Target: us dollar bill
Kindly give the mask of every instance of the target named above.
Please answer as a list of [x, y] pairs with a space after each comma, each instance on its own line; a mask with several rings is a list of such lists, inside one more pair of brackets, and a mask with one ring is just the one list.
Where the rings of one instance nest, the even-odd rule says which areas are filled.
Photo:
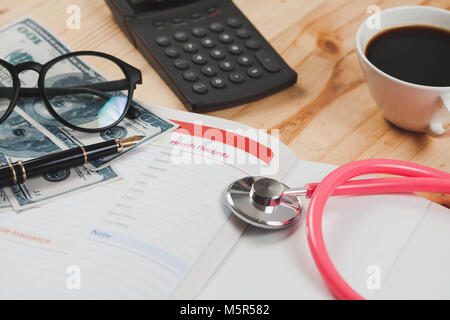
[[1, 190], [0, 188], [0, 213], [3, 212], [11, 211], [11, 205], [7, 198], [5, 193], [2, 188]]
[[[115, 172], [113, 168], [109, 166], [100, 170], [92, 171], [84, 167], [60, 170], [43, 174], [41, 176], [28, 179], [25, 183], [11, 187], [3, 189], [3, 193], [0, 192], [0, 210], [4, 211], [11, 207], [18, 211], [33, 207], [38, 206], [48, 201], [107, 182], [113, 182], [120, 178], [119, 174]], [[17, 108], [0, 126], [0, 165], [5, 165], [19, 160], [24, 161], [56, 152], [61, 151], [61, 148], [40, 131], [38, 124], [21, 110]]]
[[[113, 139], [121, 139], [139, 134], [146, 137], [133, 147], [129, 148], [118, 154], [93, 161], [86, 165], [90, 170], [97, 170], [107, 167], [111, 160], [124, 156], [136, 148], [149, 143], [176, 129], [179, 125], [160, 117], [136, 102], [132, 102], [137, 118], [132, 120], [125, 118], [119, 125], [99, 133], [86, 133], [70, 129], [57, 121], [47, 110], [41, 97], [33, 97], [19, 100], [18, 106], [41, 125], [45, 129], [44, 133], [61, 148], [64, 149], [92, 144]], [[35, 61], [43, 64], [63, 54], [70, 52], [69, 48], [59, 39], [42, 25], [30, 17], [24, 17], [0, 30], [0, 57], [14, 65], [26, 61]], [[62, 64], [58, 64], [58, 75], [65, 73], [78, 76], [70, 77], [71, 85], [77, 85], [77, 79], [97, 83], [108, 80], [92, 66], [79, 58], [75, 57]], [[95, 120], [91, 114], [82, 111], [88, 109], [78, 108], [70, 111], [70, 117], [75, 121], [81, 121], [87, 123]], [[36, 72], [28, 70], [21, 73], [21, 85], [29, 87], [37, 86]], [[46, 79], [46, 83], [61, 81], [57, 75], [53, 78]], [[61, 97], [70, 101], [71, 96]], [[84, 105], [89, 106], [90, 101], [86, 100]], [[70, 106], [68, 102], [62, 107], [66, 108]]]

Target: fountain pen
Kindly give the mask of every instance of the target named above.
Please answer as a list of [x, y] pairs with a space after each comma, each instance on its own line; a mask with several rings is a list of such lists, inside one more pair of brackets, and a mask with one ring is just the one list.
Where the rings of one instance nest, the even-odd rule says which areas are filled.
[[27, 179], [41, 175], [50, 172], [77, 167], [86, 164], [90, 161], [103, 157], [116, 154], [121, 152], [126, 148], [133, 146], [145, 136], [133, 136], [121, 140], [117, 139], [95, 144], [70, 149], [26, 161], [19, 161], [5, 165], [0, 168], [0, 187], [10, 187], [15, 185], [24, 183]]

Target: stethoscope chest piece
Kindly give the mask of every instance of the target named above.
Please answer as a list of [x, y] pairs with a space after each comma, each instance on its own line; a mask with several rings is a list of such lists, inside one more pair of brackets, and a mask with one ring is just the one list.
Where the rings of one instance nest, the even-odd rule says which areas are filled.
[[281, 229], [289, 227], [299, 220], [301, 215], [302, 207], [300, 200], [298, 196], [287, 196], [282, 193], [289, 187], [275, 180], [261, 177], [246, 177], [231, 184], [227, 190], [227, 202], [229, 207], [234, 214], [251, 225], [268, 229]]

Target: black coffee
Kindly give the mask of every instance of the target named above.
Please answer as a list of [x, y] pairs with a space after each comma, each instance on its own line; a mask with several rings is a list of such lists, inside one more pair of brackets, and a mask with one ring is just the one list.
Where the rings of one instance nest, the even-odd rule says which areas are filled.
[[408, 82], [421, 85], [440, 87], [450, 86], [450, 31], [433, 27], [423, 26], [409, 26], [391, 29], [383, 32], [378, 35], [371, 40], [366, 49], [366, 55], [369, 61], [381, 70], [390, 75], [398, 79]]

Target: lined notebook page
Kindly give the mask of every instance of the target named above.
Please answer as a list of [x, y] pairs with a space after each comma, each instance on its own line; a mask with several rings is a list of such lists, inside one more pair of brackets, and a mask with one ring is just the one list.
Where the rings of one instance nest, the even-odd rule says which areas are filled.
[[[263, 164], [257, 159], [251, 163], [236, 164], [224, 156], [224, 150], [218, 141], [205, 140], [191, 148], [189, 134], [175, 133], [170, 137], [135, 152], [116, 163], [119, 171], [126, 179], [117, 183], [93, 189], [20, 214], [6, 213], [0, 215], [0, 248], [2, 255], [0, 266], [0, 298], [168, 298], [226, 222], [230, 214], [224, 200], [224, 191], [230, 182], [248, 175], [259, 175]], [[174, 160], [174, 153], [184, 159], [189, 158], [194, 164], [177, 164]], [[229, 147], [225, 150], [228, 156], [247, 152]], [[287, 170], [289, 165], [282, 163], [283, 170]]]

